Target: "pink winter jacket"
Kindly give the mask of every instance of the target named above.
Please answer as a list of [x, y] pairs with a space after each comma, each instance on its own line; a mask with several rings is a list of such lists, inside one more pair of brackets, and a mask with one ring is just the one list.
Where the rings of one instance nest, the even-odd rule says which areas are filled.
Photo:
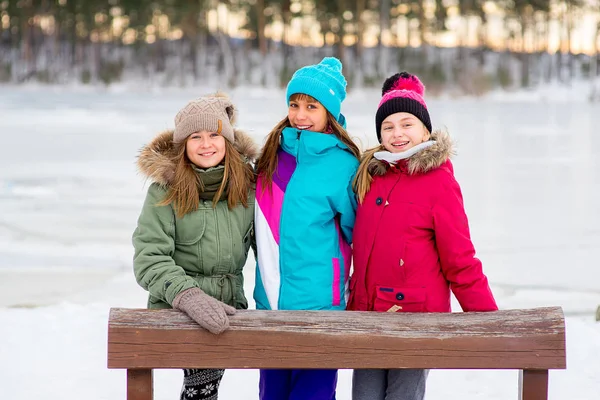
[[354, 271], [350, 281], [350, 295], [347, 309], [362, 311], [431, 312], [450, 312], [450, 289], [454, 294], [464, 311], [495, 311], [497, 307], [471, 240], [460, 187], [454, 177], [452, 164], [449, 159], [452, 152], [452, 143], [447, 133], [437, 132], [431, 137], [436, 143], [405, 160], [400, 161], [394, 166], [374, 158], [369, 161], [369, 170], [374, 177], [370, 190], [358, 208], [354, 232], [353, 251]]

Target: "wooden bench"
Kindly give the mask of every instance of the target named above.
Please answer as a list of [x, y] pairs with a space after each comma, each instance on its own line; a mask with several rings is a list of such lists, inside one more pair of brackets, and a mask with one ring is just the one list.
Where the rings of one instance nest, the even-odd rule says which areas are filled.
[[510, 310], [486, 313], [418, 314], [317, 311], [240, 311], [231, 318], [231, 329], [217, 336], [205, 331], [183, 313], [173, 310], [111, 309], [108, 330], [108, 368], [127, 369], [127, 400], [149, 400], [153, 398], [153, 384], [152, 369], [215, 368], [323, 368], [342, 369], [367, 368], [490, 369], [519, 369], [520, 400], [546, 400], [548, 396], [548, 369], [566, 369], [565, 330], [564, 317], [560, 307], [521, 310]]

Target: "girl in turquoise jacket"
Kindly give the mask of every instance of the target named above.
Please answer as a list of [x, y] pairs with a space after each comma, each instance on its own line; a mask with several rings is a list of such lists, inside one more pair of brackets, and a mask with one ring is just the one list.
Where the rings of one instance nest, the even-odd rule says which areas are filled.
[[[352, 232], [354, 224], [356, 204], [352, 183], [358, 165], [359, 149], [345, 130], [345, 118], [340, 112], [341, 104], [346, 95], [346, 82], [341, 72], [342, 64], [336, 58], [324, 58], [321, 63], [304, 67], [295, 72], [287, 88], [288, 115], [269, 134], [262, 154], [257, 163], [258, 176], [255, 209], [255, 228], [258, 252], [257, 257], [256, 285], [254, 295], [258, 309], [275, 310], [344, 310], [346, 305], [346, 285], [350, 269]], [[327, 400], [335, 399], [337, 370], [260, 370], [260, 400], [298, 399]]]

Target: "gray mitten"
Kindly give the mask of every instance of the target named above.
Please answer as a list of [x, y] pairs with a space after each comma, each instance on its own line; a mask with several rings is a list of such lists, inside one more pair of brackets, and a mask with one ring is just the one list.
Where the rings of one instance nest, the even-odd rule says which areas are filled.
[[208, 295], [199, 288], [194, 287], [183, 291], [176, 296], [173, 302], [173, 308], [183, 311], [195, 321], [203, 328], [214, 334], [220, 334], [229, 327], [229, 320], [227, 316], [235, 314], [236, 309]]

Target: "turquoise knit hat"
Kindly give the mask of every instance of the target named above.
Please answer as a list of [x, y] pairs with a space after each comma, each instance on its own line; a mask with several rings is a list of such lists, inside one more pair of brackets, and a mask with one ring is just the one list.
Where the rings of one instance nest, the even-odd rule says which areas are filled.
[[294, 73], [287, 87], [286, 96], [287, 103], [289, 106], [290, 98], [293, 94], [306, 94], [314, 98], [318, 101], [338, 120], [340, 120], [341, 103], [346, 98], [346, 87], [347, 83], [345, 78], [342, 74], [342, 64], [336, 57], [325, 57], [319, 64], [306, 66], [299, 69]]

